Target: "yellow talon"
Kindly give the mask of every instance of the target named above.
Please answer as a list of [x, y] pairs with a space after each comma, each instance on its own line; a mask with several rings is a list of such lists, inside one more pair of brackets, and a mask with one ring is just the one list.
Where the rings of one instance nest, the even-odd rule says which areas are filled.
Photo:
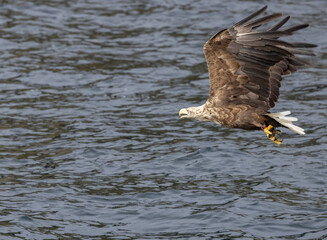
[[283, 142], [282, 141], [281, 139], [275, 139], [274, 142], [279, 145]]
[[281, 139], [277, 139], [276, 137], [276, 133], [277, 135], [280, 131], [279, 130], [275, 130], [273, 126], [271, 125], [267, 126], [265, 129], [264, 127], [264, 132], [265, 132], [268, 138], [274, 142], [279, 145], [280, 143], [281, 145], [282, 141]]
[[264, 131], [266, 134], [268, 136], [272, 134], [272, 132], [270, 131], [273, 127], [274, 126], [271, 125], [267, 126], [265, 129], [264, 127]]
[[279, 145], [280, 143], [281, 145], [282, 141], [281, 139], [278, 139], [274, 136], [268, 138], [274, 142]]

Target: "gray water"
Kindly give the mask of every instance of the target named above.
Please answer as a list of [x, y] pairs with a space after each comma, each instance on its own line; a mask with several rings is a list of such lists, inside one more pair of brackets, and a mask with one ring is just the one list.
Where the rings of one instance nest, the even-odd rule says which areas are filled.
[[[0, 157], [0, 239], [322, 239], [327, 238], [327, 206], [326, 187], [327, 133], [326, 129], [327, 105], [327, 4], [326, 0], [304, 1], [246, 1], [208, 0], [190, 1], [74, 0], [11, 0], [0, 3], [0, 77]], [[310, 28], [301, 31], [290, 39], [318, 44], [314, 50], [317, 56], [311, 59], [312, 65], [286, 77], [282, 86], [280, 99], [273, 112], [291, 110], [293, 115], [299, 118], [298, 125], [306, 129], [307, 134], [302, 137], [286, 129], [282, 129], [284, 142], [280, 147], [269, 140], [262, 131], [252, 132], [221, 127], [212, 123], [204, 123], [178, 119], [179, 108], [203, 104], [207, 97], [209, 85], [207, 69], [202, 50], [203, 43], [215, 32], [231, 25], [268, 3], [268, 13], [281, 12], [292, 16], [291, 24], [310, 23]]]

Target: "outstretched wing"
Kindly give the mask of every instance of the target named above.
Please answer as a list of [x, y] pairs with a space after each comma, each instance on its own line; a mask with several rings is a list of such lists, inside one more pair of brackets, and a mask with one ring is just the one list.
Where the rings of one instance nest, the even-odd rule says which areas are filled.
[[278, 13], [256, 19], [254, 19], [266, 10], [266, 6], [239, 22], [230, 28], [222, 31], [216, 34], [205, 43], [204, 48], [204, 52], [208, 66], [210, 82], [210, 91], [209, 98], [215, 98], [222, 104], [228, 104], [233, 103], [238, 105], [243, 104], [249, 105], [266, 111], [273, 107], [278, 99], [280, 84], [282, 76], [296, 71], [298, 67], [309, 63], [294, 55], [314, 55], [311, 52], [297, 48], [311, 48], [317, 46], [312, 44], [297, 42], [287, 42], [278, 40], [280, 37], [292, 35], [293, 32], [308, 27], [307, 24], [299, 25], [281, 30], [278, 30], [289, 20], [288, 16], [274, 26], [267, 30], [261, 31], [253, 30], [264, 24], [283, 15]]

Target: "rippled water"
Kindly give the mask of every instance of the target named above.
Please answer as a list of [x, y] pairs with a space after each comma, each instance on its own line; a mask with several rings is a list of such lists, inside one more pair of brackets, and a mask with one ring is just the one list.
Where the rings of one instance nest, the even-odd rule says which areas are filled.
[[0, 239], [323, 239], [327, 237], [326, 157], [327, 151], [326, 119], [327, 115], [327, 5], [325, 0], [305, 1], [290, 0], [269, 2], [268, 13], [281, 11], [292, 16], [291, 23], [309, 22], [311, 27], [300, 32], [293, 39], [315, 43], [320, 46], [314, 50], [318, 57], [312, 59], [312, 65], [284, 79], [280, 100], [273, 111], [291, 110], [300, 120], [298, 124], [306, 129], [308, 135], [300, 136], [284, 129], [284, 144], [277, 146], [265, 137], [264, 133], [223, 128], [213, 124], [178, 119], [178, 110], [183, 107], [202, 104], [207, 98], [209, 81], [201, 45], [217, 31], [228, 26], [264, 5], [266, 1], [158, 1], [79, 0], [74, 1], [56, 0], [43, 1], [31, 0], [2, 1], [0, 8], [0, 54], [1, 58], [0, 105], [0, 145], [1, 166], [0, 181]]

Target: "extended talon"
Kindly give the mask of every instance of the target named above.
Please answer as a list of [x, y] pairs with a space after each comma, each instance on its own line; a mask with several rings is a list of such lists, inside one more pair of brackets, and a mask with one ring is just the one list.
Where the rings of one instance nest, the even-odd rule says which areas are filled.
[[270, 130], [274, 128], [272, 125], [270, 125], [268, 126], [263, 129], [267, 136], [270, 137], [268, 136], [272, 134], [272, 132]]
[[272, 140], [277, 144], [279, 145], [283, 142], [282, 141], [281, 139], [274, 139], [276, 140]]
[[281, 145], [282, 141], [281, 139], [278, 139], [274, 136], [273, 136], [269, 138], [271, 140], [275, 143], [279, 145], [280, 143]]
[[276, 138], [276, 133], [277, 135], [280, 131], [274, 128], [274, 126], [270, 125], [268, 126], [263, 129], [266, 134], [268, 138], [274, 142], [279, 145], [280, 144], [282, 143], [282, 140]]

